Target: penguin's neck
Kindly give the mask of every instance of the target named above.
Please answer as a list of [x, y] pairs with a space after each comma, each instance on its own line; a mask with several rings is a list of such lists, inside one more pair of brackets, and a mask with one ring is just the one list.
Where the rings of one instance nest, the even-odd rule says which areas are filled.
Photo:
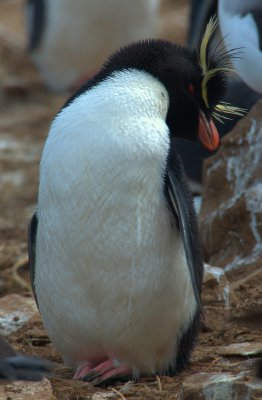
[[93, 108], [97, 118], [100, 117], [96, 114], [100, 111], [102, 120], [108, 114], [112, 118], [121, 119], [131, 117], [139, 118], [144, 117], [166, 119], [169, 103], [169, 98], [167, 90], [161, 82], [148, 73], [134, 69], [117, 71], [95, 86], [83, 93], [78, 98], [74, 100], [74, 106], [79, 108], [79, 104], [83, 103], [83, 108], [88, 105], [89, 112]]

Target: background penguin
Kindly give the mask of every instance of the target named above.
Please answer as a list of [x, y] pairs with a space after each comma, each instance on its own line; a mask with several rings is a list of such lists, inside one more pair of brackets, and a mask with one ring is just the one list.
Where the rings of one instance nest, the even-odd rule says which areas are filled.
[[38, 381], [42, 379], [44, 375], [51, 371], [54, 366], [55, 365], [46, 360], [39, 358], [17, 354], [9, 344], [0, 336], [0, 384], [2, 381], [15, 380], [21, 380]]
[[60, 91], [72, 88], [82, 77], [91, 76], [98, 70], [101, 64], [108, 55], [119, 47], [130, 42], [141, 38], [154, 37], [156, 29], [156, 20], [159, 0], [106, 0], [79, 0], [75, 1], [69, 0], [27, 0], [26, 7], [26, 22], [29, 40], [29, 48], [31, 56], [45, 83], [50, 89]]
[[247, 85], [256, 92], [262, 94], [262, 16], [262, 2], [259, 0], [251, 0], [247, 2], [243, 0], [233, 0], [229, 2], [224, 0], [219, 0], [218, 5], [218, 14], [221, 31], [226, 45], [236, 48], [240, 48], [241, 52], [240, 57], [233, 59], [233, 65], [238, 74]]
[[200, 65], [197, 54], [163, 40], [151, 40], [135, 43], [121, 49], [108, 59], [98, 74], [67, 101], [53, 122], [42, 155], [37, 213], [33, 216], [29, 231], [29, 250], [32, 281], [40, 312], [51, 339], [63, 356], [66, 363], [76, 368], [75, 378], [99, 383], [127, 375], [135, 377], [157, 373], [173, 375], [187, 365], [200, 323], [201, 305], [200, 297], [203, 267], [194, 209], [182, 165], [174, 144], [174, 136], [180, 136], [195, 141], [199, 138], [211, 151], [218, 147], [219, 137], [211, 115], [223, 117], [222, 112], [235, 113], [237, 109], [219, 103], [224, 92], [227, 61], [227, 53], [208, 53], [217, 23], [212, 20], [208, 25], [200, 49]]

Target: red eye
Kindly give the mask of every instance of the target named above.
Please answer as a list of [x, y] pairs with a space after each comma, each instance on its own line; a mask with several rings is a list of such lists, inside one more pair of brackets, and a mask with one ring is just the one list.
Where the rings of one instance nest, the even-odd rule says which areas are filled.
[[191, 84], [189, 84], [188, 88], [188, 92], [192, 95], [194, 95], [195, 91], [195, 89], [193, 85]]

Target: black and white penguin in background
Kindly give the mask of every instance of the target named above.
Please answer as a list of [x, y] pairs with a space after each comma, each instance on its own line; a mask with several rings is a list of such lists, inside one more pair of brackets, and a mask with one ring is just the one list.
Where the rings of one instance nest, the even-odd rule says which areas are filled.
[[[239, 53], [237, 57], [233, 57], [232, 62], [237, 73], [233, 75], [228, 86], [228, 90], [223, 97], [223, 101], [248, 110], [261, 98], [262, 88], [262, 0], [191, 0], [191, 12], [188, 36], [188, 45], [191, 50], [195, 49], [201, 39], [202, 34], [208, 21], [212, 15], [218, 13], [219, 22], [221, 33], [221, 42], [225, 41], [226, 48], [238, 49]], [[201, 189], [202, 167], [204, 159], [210, 156], [209, 152], [198, 144], [197, 148], [191, 143], [182, 139], [177, 139], [177, 149], [183, 160], [186, 172], [196, 193], [201, 193]], [[223, 136], [231, 131], [236, 123], [243, 116], [237, 114], [222, 122], [217, 120], [217, 126], [220, 136]]]
[[219, 145], [219, 136], [211, 116], [220, 117], [239, 111], [233, 107], [219, 103], [225, 88], [228, 60], [227, 53], [208, 52], [217, 25], [212, 19], [206, 29], [198, 54], [162, 40], [151, 40], [135, 43], [121, 49], [110, 57], [97, 75], [69, 99], [53, 121], [41, 159], [38, 205], [30, 225], [29, 236], [30, 267], [33, 287], [43, 321], [53, 343], [62, 354], [65, 362], [76, 369], [75, 378], [99, 384], [118, 377], [158, 374], [174, 375], [187, 365], [200, 325], [201, 304], [200, 297], [203, 269], [195, 212], [182, 165], [174, 144], [174, 137], [183, 137], [193, 141], [199, 140], [212, 151]]
[[76, 0], [26, 0], [26, 24], [30, 54], [46, 85], [52, 90], [63, 91], [78, 86], [80, 80], [87, 76], [91, 77], [97, 72], [105, 58], [118, 48], [130, 42], [146, 37], [155, 37], [156, 31], [157, 15], [159, 0]]
[[243, 0], [232, 0], [229, 2], [226, 0], [218, 0], [218, 13], [220, 28], [225, 41], [225, 45], [241, 49], [240, 57], [233, 59], [233, 65], [237, 73], [247, 86], [257, 93], [262, 94], [262, 8], [262, 4], [261, 0], [251, 0], [247, 1]]
[[21, 355], [16, 353], [12, 347], [0, 336], [0, 384], [6, 381], [17, 380], [38, 381], [42, 379], [46, 375], [51, 372], [54, 366], [51, 362], [40, 358], [29, 356]]

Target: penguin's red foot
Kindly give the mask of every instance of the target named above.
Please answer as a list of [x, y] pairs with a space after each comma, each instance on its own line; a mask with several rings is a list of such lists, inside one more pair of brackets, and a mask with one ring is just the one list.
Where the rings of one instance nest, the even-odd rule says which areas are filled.
[[76, 372], [74, 378], [76, 379], [80, 379], [85, 382], [89, 382], [95, 385], [105, 384], [110, 382], [113, 380], [120, 378], [124, 378], [132, 376], [132, 369], [129, 367], [124, 365], [117, 367], [115, 367], [112, 359], [109, 359], [93, 368], [90, 368], [90, 363], [86, 363], [79, 367]]

